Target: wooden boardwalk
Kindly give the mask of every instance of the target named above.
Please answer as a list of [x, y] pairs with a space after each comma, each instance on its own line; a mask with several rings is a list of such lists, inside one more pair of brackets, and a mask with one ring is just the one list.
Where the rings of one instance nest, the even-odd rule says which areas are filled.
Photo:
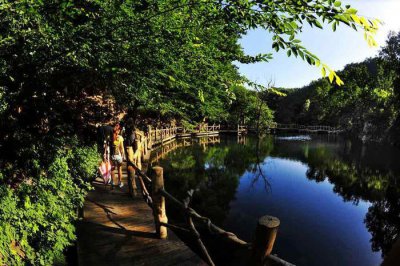
[[167, 240], [158, 239], [155, 234], [154, 220], [152, 211], [140, 196], [133, 198], [128, 194], [126, 166], [124, 165], [123, 181], [125, 186], [122, 189], [117, 187], [113, 190], [99, 182], [94, 182], [94, 190], [90, 191], [86, 199], [83, 211], [84, 219], [78, 224], [78, 257], [79, 265], [157, 265], [207, 265], [172, 232], [169, 230]]

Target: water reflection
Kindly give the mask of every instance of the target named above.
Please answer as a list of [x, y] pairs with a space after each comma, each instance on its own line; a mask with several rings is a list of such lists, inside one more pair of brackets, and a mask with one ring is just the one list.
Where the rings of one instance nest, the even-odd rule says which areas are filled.
[[[258, 213], [265, 214], [260, 210], [272, 211], [285, 222], [292, 227], [296, 225], [295, 219], [303, 219], [306, 226], [313, 223], [306, 212], [312, 215], [316, 213], [328, 221], [330, 219], [338, 224], [339, 214], [350, 217], [341, 225], [348, 228], [344, 229], [336, 228], [332, 221], [321, 227], [317, 235], [309, 236], [307, 232], [299, 232], [289, 228], [281, 230], [281, 243], [277, 245], [277, 252], [284, 255], [283, 257], [301, 265], [321, 264], [324, 258], [328, 261], [322, 264], [359, 265], [376, 264], [377, 258], [371, 251], [380, 251], [383, 256], [388, 252], [400, 233], [400, 177], [399, 150], [379, 145], [363, 146], [335, 136], [313, 136], [312, 140], [294, 141], [287, 137], [281, 138], [268, 136], [260, 140], [250, 137], [245, 138], [221, 137], [207, 138], [194, 141], [181, 140], [155, 155], [152, 163], [164, 166], [167, 189], [173, 194], [182, 199], [190, 189], [197, 189], [192, 204], [199, 212], [209, 217], [217, 224], [230, 227], [241, 236], [250, 240]], [[308, 251], [294, 246], [300, 239], [314, 246], [321, 243], [321, 251], [314, 247], [308, 253], [316, 252], [321, 254], [307, 254]], [[333, 249], [322, 250], [322, 246], [333, 245], [339, 233], [345, 235], [342, 240], [348, 242]], [[371, 255], [360, 254], [362, 238], [370, 240], [369, 248]], [[307, 202], [304, 206], [292, 200], [293, 194]], [[357, 217], [363, 217], [364, 228], [357, 228]], [[333, 254], [352, 258], [337, 259]], [[300, 182], [293, 189], [289, 188], [295, 182]], [[352, 236], [352, 230], [361, 233]], [[340, 195], [341, 201], [335, 201]], [[331, 206], [329, 210], [324, 210], [327, 206]], [[315, 261], [311, 256], [318, 257]], [[367, 235], [365, 228], [369, 231]]]

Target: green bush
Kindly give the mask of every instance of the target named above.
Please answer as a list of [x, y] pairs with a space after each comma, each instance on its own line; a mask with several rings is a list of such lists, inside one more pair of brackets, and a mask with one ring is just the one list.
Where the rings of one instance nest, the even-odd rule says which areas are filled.
[[[0, 265], [51, 265], [56, 258], [76, 239], [74, 222], [77, 218], [77, 208], [82, 205], [89, 186], [87, 182], [95, 173], [99, 157], [94, 147], [81, 147], [59, 152], [47, 168], [42, 170], [37, 176], [26, 179], [15, 188], [5, 185], [0, 187], [0, 232]], [[0, 173], [0, 180], [6, 178]]]
[[90, 147], [77, 147], [72, 151], [71, 156], [69, 162], [71, 175], [75, 177], [79, 177], [86, 181], [93, 181], [96, 176], [97, 171], [97, 167], [99, 164], [101, 159], [97, 150], [97, 146], [92, 146]]

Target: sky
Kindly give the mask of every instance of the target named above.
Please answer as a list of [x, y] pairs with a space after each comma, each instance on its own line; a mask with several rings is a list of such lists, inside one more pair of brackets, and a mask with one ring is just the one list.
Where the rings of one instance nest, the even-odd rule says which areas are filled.
[[[310, 66], [299, 58], [292, 57], [288, 58], [285, 51], [281, 51], [277, 53], [271, 48], [272, 42], [272, 35], [264, 30], [259, 29], [249, 31], [240, 41], [246, 54], [253, 55], [260, 53], [266, 53], [273, 52], [274, 58], [269, 62], [250, 64], [243, 64], [237, 63], [240, 73], [255, 82], [266, 85], [271, 80], [275, 87], [298, 88], [308, 84], [311, 81], [321, 77], [321, 73], [320, 69], [314, 66]], [[380, 47], [370, 47], [364, 39], [362, 31], [357, 32], [344, 25], [337, 28], [336, 32], [333, 32], [330, 24], [322, 30], [316, 28], [312, 28], [307, 25], [298, 37], [303, 43], [308, 50], [317, 55], [322, 61], [335, 70], [341, 70], [347, 64], [355, 62], [360, 62], [369, 57], [373, 57], [379, 53]], [[375, 38], [379, 46], [384, 46], [389, 31], [400, 31], [400, 0], [342, 0], [342, 5], [349, 4], [358, 10], [358, 14], [370, 18], [377, 18], [383, 22]]]

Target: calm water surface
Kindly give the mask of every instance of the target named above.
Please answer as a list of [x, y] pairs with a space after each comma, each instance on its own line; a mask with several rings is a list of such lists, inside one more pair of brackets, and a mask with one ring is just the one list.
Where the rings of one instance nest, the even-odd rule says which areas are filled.
[[[273, 252], [286, 260], [299, 265], [379, 265], [400, 232], [400, 153], [397, 149], [381, 145], [362, 145], [334, 136], [312, 135], [314, 136], [268, 136], [259, 141], [254, 138], [238, 139], [234, 137], [222, 137], [213, 144], [199, 144], [206, 139], [194, 141], [190, 146], [177, 148], [165, 154], [157, 163], [164, 167], [167, 190], [179, 198], [184, 198], [187, 190], [197, 189], [191, 205], [200, 213], [211, 218], [213, 222], [251, 242], [258, 218], [266, 214], [278, 217], [282, 221]], [[183, 141], [176, 143], [183, 145]]]

